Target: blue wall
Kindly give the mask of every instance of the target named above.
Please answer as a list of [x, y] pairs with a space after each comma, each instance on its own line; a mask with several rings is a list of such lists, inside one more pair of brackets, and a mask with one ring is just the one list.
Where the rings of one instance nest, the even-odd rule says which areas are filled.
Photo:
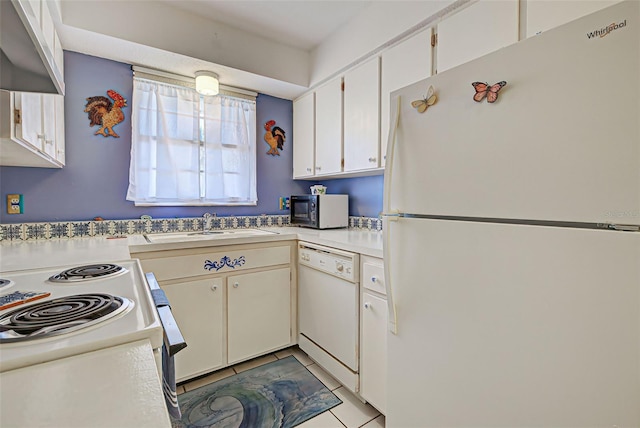
[[[96, 136], [97, 127], [91, 128], [84, 109], [87, 97], [107, 94], [106, 90], [113, 89], [130, 101], [132, 92], [132, 73], [130, 65], [72, 52], [65, 52], [65, 81], [66, 85], [65, 104], [66, 166], [61, 169], [0, 167], [0, 191], [2, 195], [2, 209], [0, 213], [0, 223], [88, 220], [98, 216], [108, 219], [121, 219], [138, 218], [145, 213], [157, 218], [200, 216], [207, 211], [222, 215], [287, 214], [278, 207], [278, 197], [310, 192], [308, 187], [314, 182], [292, 180], [292, 101], [260, 94], [257, 99], [257, 168], [258, 206], [240, 207], [135, 207], [133, 203], [125, 200], [128, 183], [129, 158], [131, 142], [131, 106], [124, 107], [125, 121], [113, 128], [120, 138]], [[347, 193], [351, 196], [350, 215], [377, 217], [382, 207], [382, 176], [324, 181], [329, 193]], [[273, 119], [286, 132], [287, 140], [280, 156], [265, 155], [268, 148], [262, 137], [264, 133], [263, 123]], [[20, 215], [6, 215], [6, 196], [9, 192], [24, 194], [25, 213]]]

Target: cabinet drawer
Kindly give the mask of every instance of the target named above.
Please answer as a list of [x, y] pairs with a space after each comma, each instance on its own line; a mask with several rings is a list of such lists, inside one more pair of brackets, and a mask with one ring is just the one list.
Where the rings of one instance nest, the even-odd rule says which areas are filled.
[[364, 288], [386, 295], [386, 290], [384, 280], [384, 268], [381, 261], [368, 260], [363, 262], [361, 282]]
[[220, 273], [234, 272], [263, 267], [290, 263], [290, 246], [280, 246], [279, 247], [243, 249], [177, 256], [144, 260], [140, 260], [145, 271], [154, 273], [158, 281]]

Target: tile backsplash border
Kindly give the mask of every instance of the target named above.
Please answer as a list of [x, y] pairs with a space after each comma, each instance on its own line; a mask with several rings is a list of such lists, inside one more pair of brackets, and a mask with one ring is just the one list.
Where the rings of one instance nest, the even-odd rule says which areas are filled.
[[[106, 237], [152, 233], [181, 232], [195, 232], [203, 229], [203, 217], [189, 217], [187, 218], [131, 219], [121, 220], [46, 222], [7, 224], [0, 224], [0, 241], [41, 240], [65, 238], [81, 238], [101, 236]], [[262, 215], [258, 216], [223, 216], [210, 218], [210, 229], [215, 230], [268, 227], [290, 227], [289, 215]], [[378, 218], [360, 217], [350, 216], [349, 221], [349, 229], [358, 229], [382, 231], [382, 220]]]

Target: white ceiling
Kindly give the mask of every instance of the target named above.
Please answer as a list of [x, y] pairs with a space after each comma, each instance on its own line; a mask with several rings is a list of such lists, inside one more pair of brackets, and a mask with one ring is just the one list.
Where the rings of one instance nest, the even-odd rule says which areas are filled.
[[270, 0], [249, 1], [239, 0], [223, 1], [219, 0], [160, 0], [172, 6], [199, 14], [212, 20], [221, 22], [252, 34], [272, 40], [279, 43], [309, 51], [314, 48], [335, 31], [363, 10], [372, 1], [368, 0], [343, 1], [337, 0], [323, 0], [319, 1], [305, 0], [276, 1]]
[[142, 66], [191, 77], [197, 70], [208, 70], [218, 73], [222, 84], [243, 88], [287, 99], [294, 99], [308, 89], [311, 63], [311, 51], [371, 4], [372, 0], [324, 0], [320, 1], [300, 0], [277, 1], [267, 0], [232, 0], [228, 1], [212, 0], [59, 0], [61, 13], [58, 31], [64, 49], [135, 65]]

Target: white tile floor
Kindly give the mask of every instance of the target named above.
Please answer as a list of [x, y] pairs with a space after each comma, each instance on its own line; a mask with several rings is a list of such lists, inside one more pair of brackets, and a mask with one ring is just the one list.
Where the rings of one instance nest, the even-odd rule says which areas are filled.
[[292, 347], [227, 368], [215, 372], [210, 375], [179, 386], [177, 390], [178, 394], [189, 391], [252, 368], [292, 355], [297, 359], [343, 402], [343, 403], [307, 421], [298, 427], [302, 428], [385, 428], [385, 419], [377, 410], [368, 404], [363, 403], [353, 394], [348, 390], [340, 385], [337, 381], [315, 363], [302, 351], [296, 347]]

